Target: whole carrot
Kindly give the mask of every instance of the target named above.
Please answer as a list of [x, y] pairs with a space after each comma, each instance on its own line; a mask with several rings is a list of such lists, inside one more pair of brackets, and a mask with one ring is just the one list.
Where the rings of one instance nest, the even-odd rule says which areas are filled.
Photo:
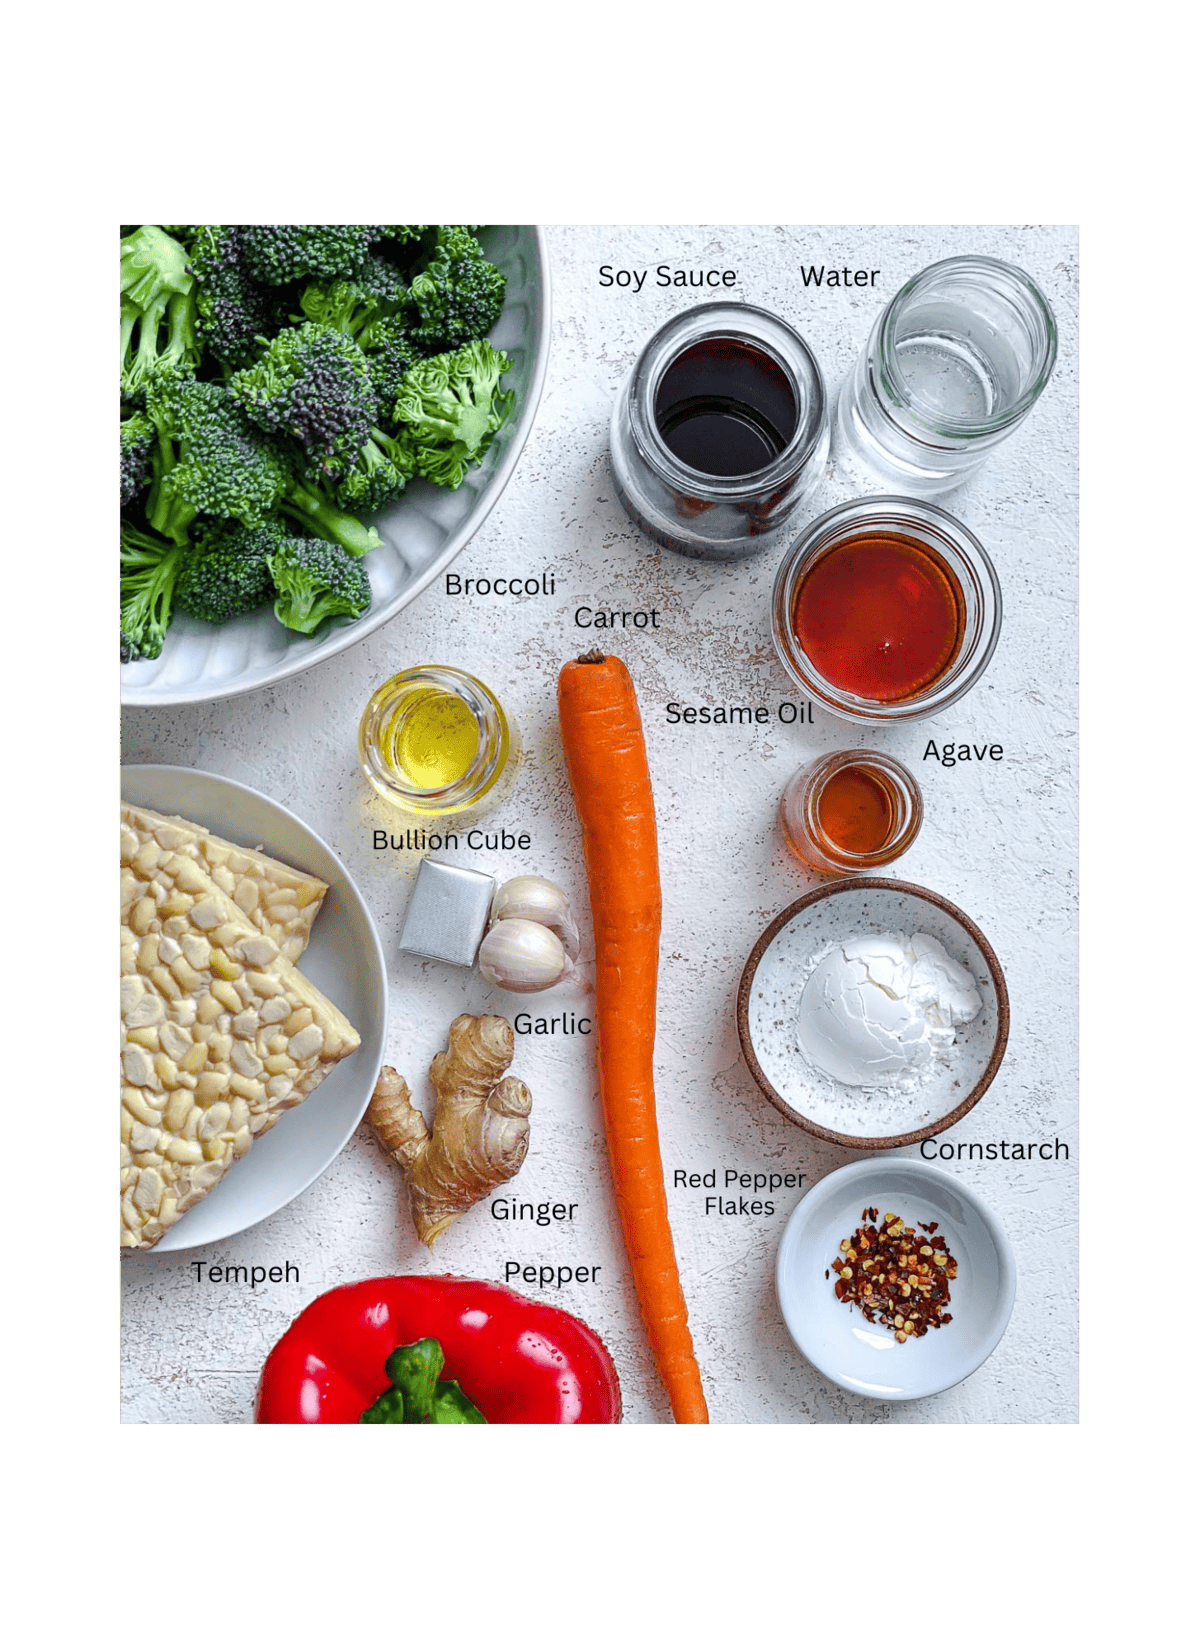
[[631, 677], [621, 660], [595, 651], [563, 667], [559, 682], [559, 715], [567, 767], [582, 828], [596, 947], [596, 1041], [602, 1103], [622, 1229], [648, 1339], [678, 1423], [707, 1423], [708, 1415], [692, 1343], [669, 1224], [656, 1121], [653, 1070], [661, 900], [654, 805], [640, 715]]

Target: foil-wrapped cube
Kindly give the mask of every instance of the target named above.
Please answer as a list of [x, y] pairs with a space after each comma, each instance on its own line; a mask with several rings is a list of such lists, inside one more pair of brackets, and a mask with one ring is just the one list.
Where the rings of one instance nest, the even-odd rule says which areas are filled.
[[418, 955], [466, 967], [473, 965], [487, 925], [495, 889], [495, 877], [467, 868], [427, 858], [420, 862], [416, 883], [406, 912], [399, 948]]

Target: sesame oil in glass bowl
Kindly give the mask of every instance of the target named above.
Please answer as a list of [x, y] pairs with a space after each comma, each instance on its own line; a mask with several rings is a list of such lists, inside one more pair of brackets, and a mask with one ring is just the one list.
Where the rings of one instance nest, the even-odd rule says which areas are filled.
[[911, 498], [865, 498], [837, 507], [811, 524], [787, 552], [777, 574], [772, 603], [772, 627], [777, 652], [790, 677], [807, 695], [834, 714], [850, 720], [880, 723], [920, 719], [945, 709], [971, 689], [985, 670], [999, 638], [1002, 610], [999, 584], [992, 562], [977, 537], [938, 506]]

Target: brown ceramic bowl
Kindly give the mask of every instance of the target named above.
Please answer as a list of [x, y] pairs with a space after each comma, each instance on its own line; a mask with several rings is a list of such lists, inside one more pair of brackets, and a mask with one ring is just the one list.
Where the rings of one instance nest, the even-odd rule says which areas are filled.
[[[769, 923], [750, 952], [737, 993], [737, 1023], [744, 1057], [762, 1093], [780, 1113], [819, 1139], [861, 1150], [885, 1150], [917, 1143], [952, 1127], [978, 1103], [999, 1070], [1008, 1039], [1009, 1005], [1004, 975], [991, 945], [975, 923], [947, 899], [927, 889], [898, 880], [868, 877], [843, 880], [801, 897]], [[958, 1031], [948, 1064], [909, 1094], [888, 1095], [884, 1090], [851, 1088], [833, 1081], [808, 1063], [799, 1049], [798, 1014], [802, 984], [812, 958], [834, 941], [857, 935], [891, 933], [909, 935], [929, 933], [973, 976], [984, 1003], [976, 1018]]]

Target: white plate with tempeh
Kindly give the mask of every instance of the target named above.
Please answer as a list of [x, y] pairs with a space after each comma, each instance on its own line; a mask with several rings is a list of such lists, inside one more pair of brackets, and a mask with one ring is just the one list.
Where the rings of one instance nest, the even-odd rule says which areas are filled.
[[[146, 1064], [148, 1086], [140, 1095], [164, 1113], [137, 1123], [134, 1141], [123, 1141], [122, 1242], [136, 1250], [176, 1251], [219, 1242], [270, 1216], [305, 1190], [333, 1160], [361, 1121], [378, 1076], [386, 1034], [387, 982], [382, 945], [364, 899], [334, 852], [297, 817], [262, 794], [231, 780], [185, 768], [144, 765], [122, 769], [123, 876], [136, 894], [145, 894], [137, 879], [155, 874], [128, 864], [137, 834], [153, 858], [155, 815], [166, 815], [202, 828], [195, 838], [157, 826], [177, 853], [194, 858], [195, 912], [202, 929], [211, 915], [232, 952], [277, 950], [275, 958], [247, 962], [247, 973], [276, 995], [315, 1005], [326, 1026], [326, 1047], [338, 1043], [327, 1073], [317, 1071], [319, 1052], [273, 1086], [291, 1090], [278, 1106], [263, 1098], [246, 1139], [234, 1144], [233, 1124], [224, 1119], [230, 1146], [223, 1162], [206, 1110], [199, 1134], [205, 1160], [189, 1165], [184, 1134], [197, 1132], [181, 1120], [172, 1132], [170, 1093], [163, 1094], [153, 1067], [173, 1073], [175, 1067], [135, 1037], [124, 1010], [123, 1134], [130, 1132], [130, 1065]], [[139, 921], [123, 922], [123, 952], [145, 942], [137, 930], [163, 931], [144, 896]], [[271, 856], [231, 877], [222, 860], [239, 848]], [[259, 896], [292, 924], [277, 948], [266, 935], [273, 931]], [[128, 1218], [140, 1181], [125, 1161], [151, 1165], [140, 1188], [141, 1228]], [[150, 975], [123, 966], [123, 993], [151, 987]], [[174, 972], [203, 1000], [203, 987], [178, 955]], [[315, 922], [295, 909], [326, 883]], [[258, 1069], [258, 1083], [233, 1075], [235, 1086], [251, 1094], [269, 1075]], [[203, 1071], [191, 1078], [191, 1091], [218, 1080]], [[179, 865], [179, 859], [163, 849], [161, 863]], [[306, 1048], [299, 1034], [290, 1045], [299, 1056]], [[204, 910], [206, 902], [226, 901], [214, 914]], [[150, 1122], [158, 1127], [157, 1141], [149, 1141]], [[223, 1118], [229, 1104], [212, 1107]], [[155, 886], [161, 904], [163, 875]]]

